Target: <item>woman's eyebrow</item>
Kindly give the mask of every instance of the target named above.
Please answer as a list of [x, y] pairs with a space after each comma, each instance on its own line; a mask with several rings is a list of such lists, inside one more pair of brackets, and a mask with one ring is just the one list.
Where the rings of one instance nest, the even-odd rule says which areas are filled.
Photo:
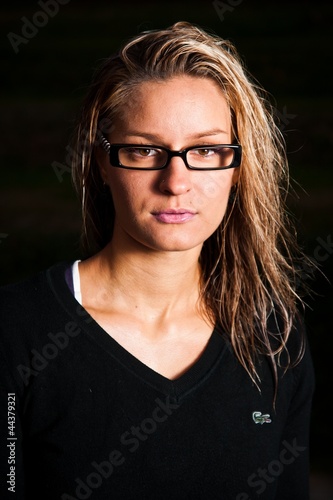
[[[223, 134], [228, 134], [228, 132], [224, 130], [220, 129], [212, 129], [205, 131], [201, 131], [197, 133], [189, 135], [186, 139], [199, 139], [204, 137], [208, 137]], [[153, 134], [144, 132], [134, 131], [129, 131], [124, 134], [126, 136], [134, 137], [138, 137], [146, 139], [150, 141], [162, 140], [163, 138], [161, 137], [157, 134]]]

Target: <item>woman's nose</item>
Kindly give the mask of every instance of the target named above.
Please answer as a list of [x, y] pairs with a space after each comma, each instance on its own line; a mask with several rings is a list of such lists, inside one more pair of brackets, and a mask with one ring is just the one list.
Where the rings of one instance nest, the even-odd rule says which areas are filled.
[[170, 161], [166, 168], [160, 172], [161, 177], [159, 186], [161, 191], [166, 194], [177, 195], [184, 194], [189, 191], [192, 187], [192, 172], [186, 166], [182, 158], [178, 157], [173, 157]]

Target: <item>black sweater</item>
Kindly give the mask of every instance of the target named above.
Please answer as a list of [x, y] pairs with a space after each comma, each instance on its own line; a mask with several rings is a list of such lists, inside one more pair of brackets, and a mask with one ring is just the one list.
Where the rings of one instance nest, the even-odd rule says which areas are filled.
[[[311, 401], [314, 383], [312, 363], [308, 349], [300, 364], [284, 373], [280, 369], [276, 409], [272, 408], [274, 384], [270, 363], [263, 357], [258, 359], [258, 369], [261, 379], [261, 392], [257, 389], [244, 369], [236, 359], [225, 334], [215, 329], [202, 356], [185, 374], [172, 381], [153, 371], [129, 353], [101, 328], [77, 302], [66, 284], [64, 275], [67, 264], [59, 264], [23, 283], [5, 286], [0, 289], [0, 405], [0, 469], [1, 475], [0, 498], [39, 500], [124, 499], [167, 499], [240, 500], [253, 499], [304, 500], [308, 498], [308, 435]], [[295, 327], [289, 342], [289, 350], [292, 356], [300, 339], [300, 327]]]

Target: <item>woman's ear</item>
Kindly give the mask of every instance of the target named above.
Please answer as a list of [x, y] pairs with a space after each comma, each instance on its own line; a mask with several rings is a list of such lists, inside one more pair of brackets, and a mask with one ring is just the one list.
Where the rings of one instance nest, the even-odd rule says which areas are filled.
[[108, 157], [108, 153], [98, 146], [95, 146], [95, 151], [94, 149], [95, 157], [103, 182], [107, 184], [107, 180], [108, 164], [109, 160]]

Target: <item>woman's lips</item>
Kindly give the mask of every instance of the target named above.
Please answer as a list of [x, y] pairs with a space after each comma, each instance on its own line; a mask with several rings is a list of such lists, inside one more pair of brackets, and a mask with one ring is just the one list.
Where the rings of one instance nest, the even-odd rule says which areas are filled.
[[179, 223], [183, 223], [193, 219], [195, 217], [196, 213], [190, 210], [186, 209], [179, 209], [175, 210], [169, 209], [171, 210], [165, 210], [153, 213], [153, 216], [159, 221], [165, 223], [173, 223], [171, 224]]

